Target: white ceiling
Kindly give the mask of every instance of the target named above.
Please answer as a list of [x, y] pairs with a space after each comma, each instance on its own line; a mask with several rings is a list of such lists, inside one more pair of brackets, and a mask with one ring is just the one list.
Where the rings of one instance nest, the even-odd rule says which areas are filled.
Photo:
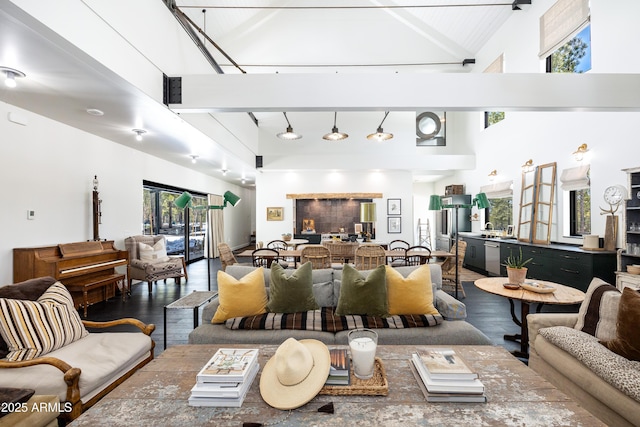
[[[403, 0], [258, 1], [242, 0], [177, 0], [176, 5], [195, 25], [206, 32], [205, 46], [225, 73], [241, 73], [229, 60], [235, 61], [246, 73], [395, 73], [470, 72], [474, 65], [461, 65], [464, 59], [473, 58], [480, 48], [513, 13], [511, 4], [494, 0]], [[227, 145], [218, 143], [206, 125], [199, 125], [201, 121], [179, 116], [97, 61], [10, 2], [5, 1], [0, 4], [0, 65], [20, 69], [27, 74], [16, 89], [0, 88], [0, 100], [57, 120], [88, 132], [223, 179], [238, 183], [243, 176], [249, 185], [254, 179], [256, 171], [247, 156], [236, 156]], [[281, 113], [256, 113], [261, 133], [274, 134], [283, 130], [286, 124]], [[119, 34], [143, 56], [146, 50], [133, 34], [145, 35], [145, 17], [135, 15], [135, 28], [129, 28], [130, 37], [119, 28]], [[148, 131], [143, 144], [135, 142], [131, 129], [141, 122]], [[319, 113], [325, 128], [329, 131], [333, 117], [325, 112]], [[192, 164], [189, 155], [194, 153], [194, 146], [207, 147], [199, 152], [199, 162]], [[98, 108], [106, 113], [101, 118], [86, 114], [86, 108]], [[251, 142], [243, 142], [243, 151], [261, 155]], [[120, 23], [102, 13], [100, 18], [115, 29]], [[370, 112], [370, 123], [378, 124], [383, 114]], [[294, 124], [295, 130], [303, 134], [318, 133], [318, 129], [303, 129]], [[74, 10], [62, 11], [71, 18], [67, 25], [79, 25], [74, 18]], [[92, 6], [95, 13], [99, 3], [84, 0], [82, 7]], [[211, 40], [227, 53], [228, 59], [214, 47]], [[224, 178], [219, 171], [224, 168], [232, 171]], [[188, 74], [186, 57], [181, 72]], [[242, 143], [242, 135], [234, 133], [233, 137]], [[307, 117], [300, 125], [315, 122]], [[172, 37], [173, 31], [168, 30], [165, 37]], [[169, 52], [179, 57], [182, 52]], [[216, 121], [215, 115], [207, 120]]]

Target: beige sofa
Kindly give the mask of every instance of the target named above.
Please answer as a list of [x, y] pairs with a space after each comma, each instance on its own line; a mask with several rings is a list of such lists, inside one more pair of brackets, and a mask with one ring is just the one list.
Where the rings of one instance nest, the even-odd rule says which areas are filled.
[[[115, 321], [103, 322], [81, 321], [87, 329], [101, 329], [116, 326], [129, 325], [128, 329], [138, 330], [138, 332], [90, 332], [85, 336], [56, 350], [30, 360], [18, 362], [0, 358], [0, 387], [31, 389], [35, 390], [36, 395], [56, 395], [64, 409], [59, 417], [66, 421], [73, 420], [140, 368], [153, 359], [155, 342], [149, 337], [155, 328], [153, 324], [147, 325], [135, 319], [120, 319]], [[0, 288], [0, 297], [35, 301], [56, 280], [50, 277], [43, 277]], [[0, 351], [5, 351], [1, 357], [5, 357], [7, 346], [1, 338]]]
[[527, 316], [530, 346], [529, 366], [542, 376], [579, 403], [583, 407], [610, 426], [640, 426], [640, 362], [629, 360], [612, 352], [600, 343], [598, 338], [575, 328], [579, 318], [578, 313], [536, 313]]

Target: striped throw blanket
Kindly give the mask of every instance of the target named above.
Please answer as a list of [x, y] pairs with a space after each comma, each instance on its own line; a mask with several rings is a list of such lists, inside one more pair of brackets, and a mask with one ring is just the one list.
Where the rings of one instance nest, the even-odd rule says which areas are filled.
[[444, 321], [441, 315], [395, 315], [384, 318], [380, 317], [361, 315], [336, 315], [333, 307], [324, 307], [319, 310], [314, 310], [296, 313], [268, 313], [247, 317], [237, 317], [226, 320], [225, 324], [228, 329], [267, 330], [307, 330], [333, 332], [362, 328], [385, 328], [396, 329], [435, 326], [440, 324]]

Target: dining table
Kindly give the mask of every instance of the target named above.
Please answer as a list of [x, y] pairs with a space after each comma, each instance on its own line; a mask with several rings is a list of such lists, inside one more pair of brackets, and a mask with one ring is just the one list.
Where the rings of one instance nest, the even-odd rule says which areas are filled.
[[[430, 252], [426, 251], [409, 251], [408, 255], [416, 255], [423, 256], [429, 259], [455, 257], [455, 254], [448, 251], [435, 250]], [[302, 254], [302, 249], [289, 249], [285, 251], [279, 251], [288, 258], [293, 258], [296, 265], [300, 262]], [[385, 250], [385, 260], [388, 260], [389, 258], [398, 257], [398, 251], [389, 250]], [[253, 249], [248, 249], [236, 254], [239, 257], [252, 257]]]

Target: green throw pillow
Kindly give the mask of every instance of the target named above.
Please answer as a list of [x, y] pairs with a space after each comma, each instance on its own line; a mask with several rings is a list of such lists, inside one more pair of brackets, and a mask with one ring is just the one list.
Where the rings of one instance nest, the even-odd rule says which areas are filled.
[[335, 311], [337, 315], [366, 315], [384, 317], [388, 316], [388, 304], [386, 284], [386, 273], [384, 264], [373, 269], [366, 279], [361, 274], [359, 271], [347, 264], [345, 264], [343, 268], [339, 300]]
[[306, 262], [291, 275], [287, 275], [284, 268], [277, 263], [273, 263], [271, 267], [269, 292], [270, 296], [267, 308], [269, 312], [280, 313], [290, 313], [305, 312], [310, 310], [314, 310], [319, 308], [315, 300], [313, 292], [312, 273], [312, 263]]

